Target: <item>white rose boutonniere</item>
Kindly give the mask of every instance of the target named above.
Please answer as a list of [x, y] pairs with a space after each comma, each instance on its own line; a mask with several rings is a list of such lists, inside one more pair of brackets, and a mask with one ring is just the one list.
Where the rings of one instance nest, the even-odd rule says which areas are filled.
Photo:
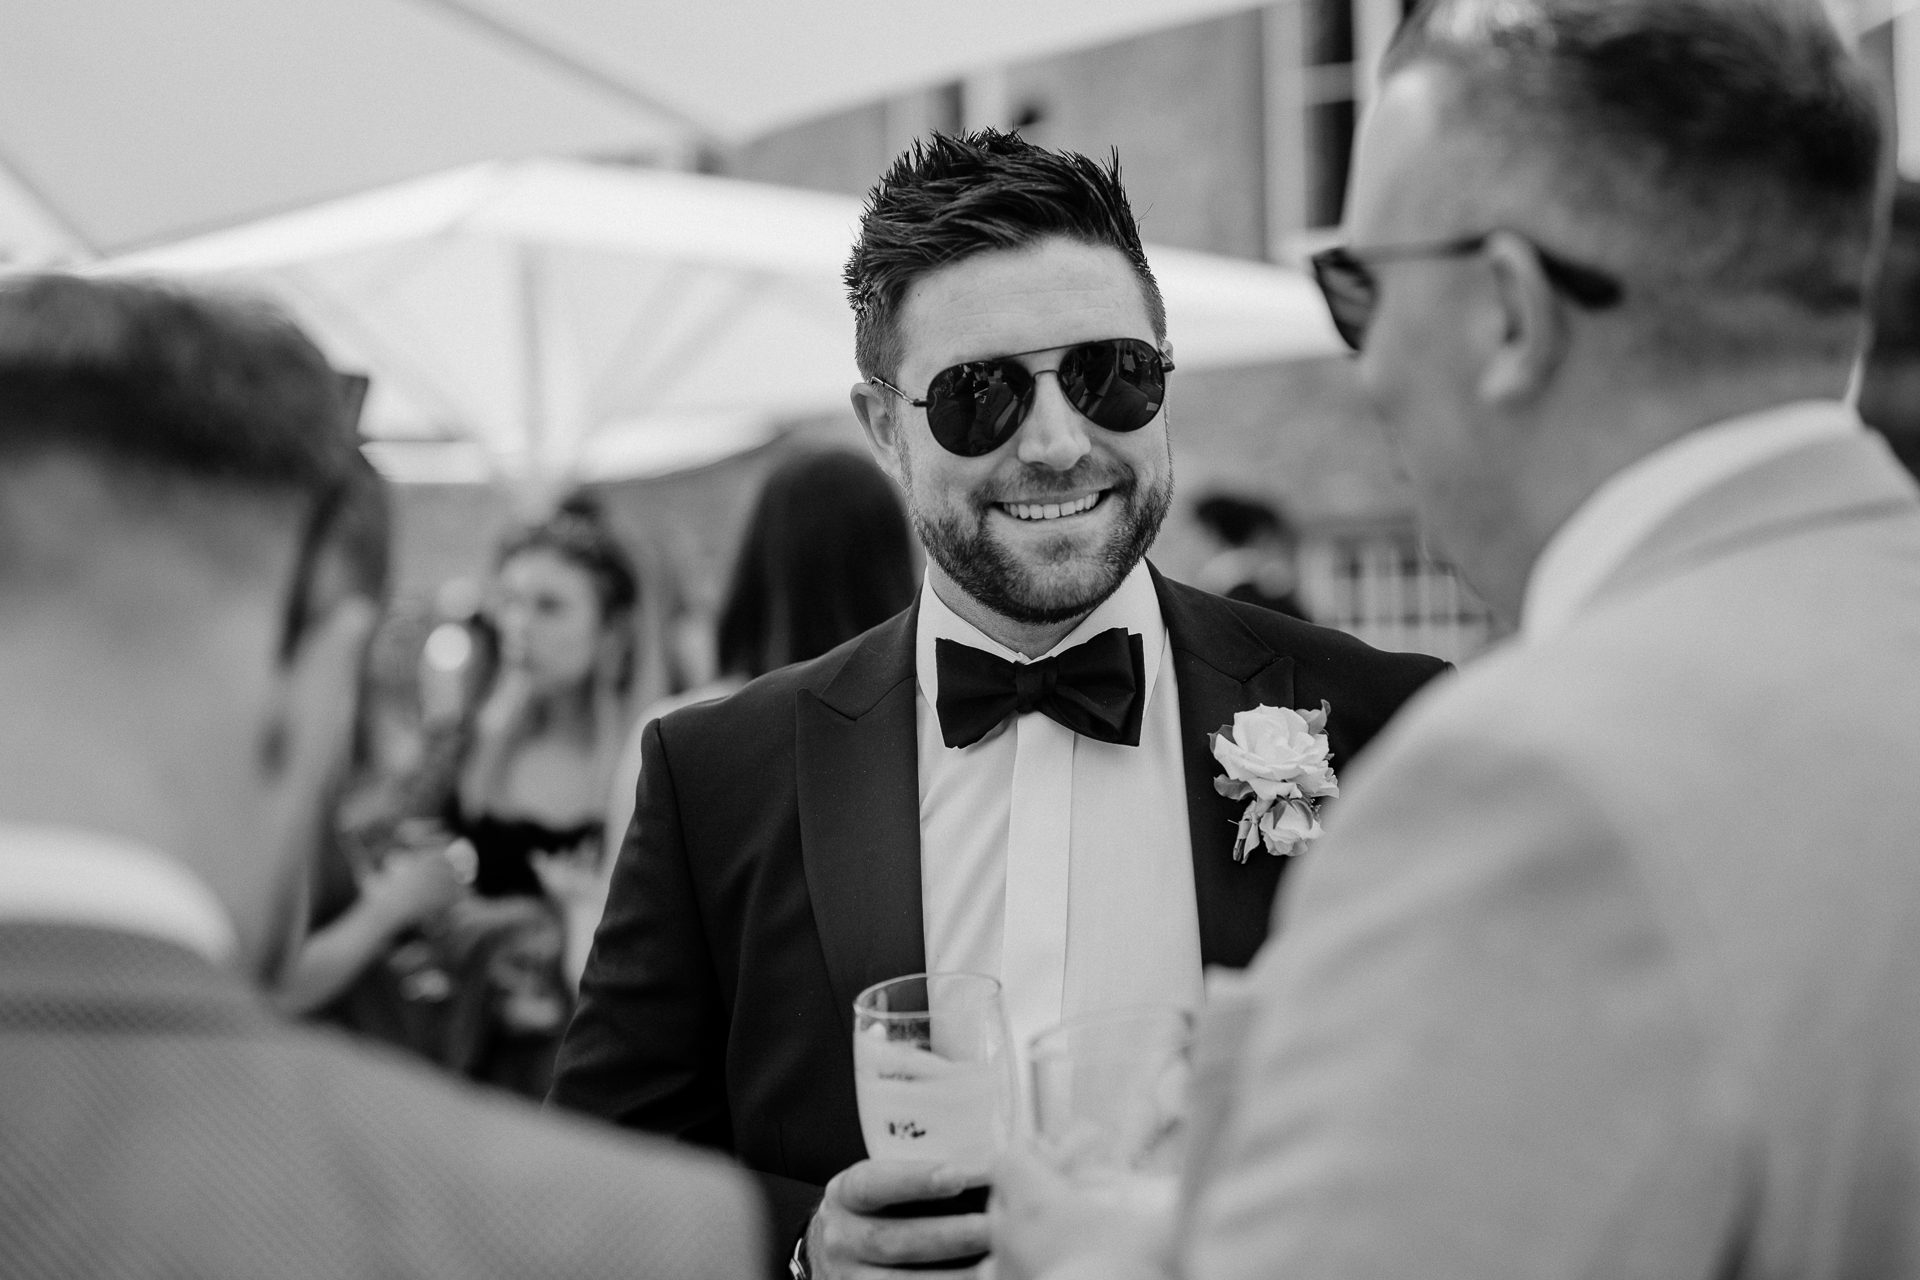
[[1223, 727], [1209, 738], [1213, 754], [1226, 772], [1214, 781], [1218, 792], [1229, 799], [1249, 799], [1248, 807], [1240, 820], [1234, 848], [1234, 861], [1244, 863], [1259, 843], [1275, 856], [1297, 854], [1322, 834], [1318, 816], [1321, 800], [1338, 795], [1338, 782], [1330, 764], [1326, 724], [1332, 708], [1324, 700], [1319, 710], [1304, 715], [1291, 708], [1262, 705], [1236, 714], [1232, 725]]

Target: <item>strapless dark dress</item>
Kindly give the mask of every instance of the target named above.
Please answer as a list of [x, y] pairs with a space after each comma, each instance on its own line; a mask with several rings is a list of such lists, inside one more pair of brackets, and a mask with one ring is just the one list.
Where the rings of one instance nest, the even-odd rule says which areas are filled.
[[530, 860], [533, 852], [556, 853], [570, 851], [601, 831], [601, 824], [593, 821], [558, 829], [533, 820], [501, 818], [493, 815], [467, 816], [461, 810], [457, 794], [449, 798], [443, 816], [449, 831], [472, 842], [478, 856], [475, 892], [484, 897], [541, 896], [544, 891]]

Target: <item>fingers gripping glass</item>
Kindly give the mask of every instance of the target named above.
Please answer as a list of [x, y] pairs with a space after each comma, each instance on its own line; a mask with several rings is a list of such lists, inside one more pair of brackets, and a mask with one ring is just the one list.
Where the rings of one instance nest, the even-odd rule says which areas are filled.
[[[994, 451], [1014, 436], [1031, 411], [1040, 373], [1053, 372], [1064, 397], [1074, 410], [1101, 428], [1121, 433], [1139, 430], [1151, 422], [1164, 404], [1166, 374], [1175, 367], [1154, 346], [1140, 339], [1118, 338], [1025, 352], [952, 366], [933, 376], [924, 399], [915, 399], [883, 379], [870, 379], [918, 408], [925, 408], [934, 439], [948, 451], [963, 457], [978, 457]], [[1018, 358], [1056, 350], [1064, 352], [1056, 370], [1031, 371]]]
[[[1481, 252], [1491, 237], [1491, 233], [1441, 243], [1359, 250], [1339, 246], [1314, 255], [1310, 260], [1315, 278], [1325, 298], [1337, 331], [1351, 349], [1360, 351], [1378, 299], [1378, 283], [1372, 267], [1384, 262], [1465, 257]], [[1576, 303], [1593, 311], [1618, 305], [1625, 293], [1620, 282], [1605, 272], [1575, 263], [1534, 245], [1543, 272], [1550, 283]]]

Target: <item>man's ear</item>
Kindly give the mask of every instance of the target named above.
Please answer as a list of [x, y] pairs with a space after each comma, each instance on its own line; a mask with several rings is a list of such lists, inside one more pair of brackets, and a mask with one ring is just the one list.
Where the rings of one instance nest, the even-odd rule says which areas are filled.
[[293, 774], [318, 783], [328, 777], [345, 757], [355, 722], [362, 663], [379, 616], [378, 606], [361, 596], [345, 598], [315, 618], [279, 674], [277, 689], [260, 727], [258, 758], [263, 775], [278, 782]]
[[850, 398], [854, 413], [867, 437], [874, 459], [884, 472], [904, 487], [904, 470], [900, 464], [902, 420], [895, 396], [871, 382], [860, 382], [851, 387]]
[[1490, 234], [1483, 254], [1492, 272], [1495, 304], [1500, 308], [1501, 329], [1498, 341], [1482, 371], [1478, 387], [1481, 398], [1489, 404], [1510, 405], [1532, 400], [1547, 388], [1565, 356], [1569, 336], [1565, 317], [1553, 286], [1543, 270], [1537, 250], [1523, 238], [1503, 231]]

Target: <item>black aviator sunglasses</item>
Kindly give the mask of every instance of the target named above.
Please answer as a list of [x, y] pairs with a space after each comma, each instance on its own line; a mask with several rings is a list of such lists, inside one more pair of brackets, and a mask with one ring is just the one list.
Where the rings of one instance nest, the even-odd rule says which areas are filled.
[[[1032, 410], [1039, 374], [1053, 372], [1064, 397], [1074, 410], [1102, 429], [1123, 433], [1142, 429], [1158, 414], [1165, 400], [1165, 375], [1175, 367], [1154, 346], [1140, 339], [1116, 338], [1034, 350], [952, 366], [933, 376], [924, 399], [915, 399], [882, 378], [868, 379], [918, 408], [925, 408], [931, 432], [942, 447], [961, 457], [979, 457], [994, 451], [1014, 436]], [[1056, 370], [1030, 371], [1017, 358], [1058, 350], [1064, 353]]]
[[[1359, 250], [1342, 246], [1316, 253], [1310, 260], [1315, 279], [1324, 296], [1338, 333], [1353, 351], [1360, 351], [1377, 302], [1379, 285], [1371, 267], [1384, 262], [1472, 256], [1484, 249], [1493, 232], [1440, 243]], [[1534, 251], [1549, 282], [1576, 303], [1593, 311], [1616, 306], [1624, 296], [1623, 284], [1605, 272], [1570, 261], [1535, 245]]]

